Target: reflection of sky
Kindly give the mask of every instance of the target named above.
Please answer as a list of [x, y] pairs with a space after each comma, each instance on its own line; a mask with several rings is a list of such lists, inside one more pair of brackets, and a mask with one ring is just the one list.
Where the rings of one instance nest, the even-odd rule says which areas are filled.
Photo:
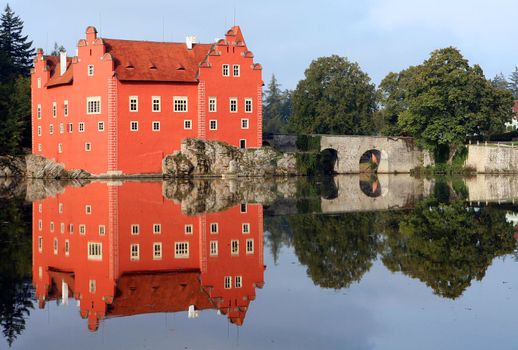
[[[52, 301], [45, 310], [33, 310], [25, 331], [13, 344], [13, 349], [57, 349], [61, 348], [88, 349], [225, 349], [233, 348], [258, 349], [466, 349], [511, 348], [517, 344], [518, 336], [515, 329], [518, 299], [515, 295], [518, 285], [517, 263], [511, 257], [495, 259], [482, 282], [475, 281], [458, 300], [449, 300], [438, 297], [423, 283], [400, 274], [391, 274], [380, 262], [376, 262], [359, 284], [355, 284], [347, 290], [323, 290], [313, 285], [291, 249], [284, 248], [276, 266], [268, 253], [265, 257], [265, 287], [257, 292], [257, 299], [252, 302], [243, 327], [228, 326], [225, 316], [218, 316], [215, 311], [203, 311], [198, 319], [187, 319], [187, 313], [143, 315], [134, 317], [107, 319], [95, 334], [88, 332], [86, 321], [81, 319], [74, 300], [67, 306], [58, 306]], [[6, 348], [5, 341], [1, 341], [0, 348]]]

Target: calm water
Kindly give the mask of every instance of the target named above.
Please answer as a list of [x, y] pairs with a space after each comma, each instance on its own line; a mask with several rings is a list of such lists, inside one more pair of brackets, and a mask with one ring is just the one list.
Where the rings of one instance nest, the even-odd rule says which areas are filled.
[[318, 349], [479, 349], [496, 348], [517, 349], [516, 323], [518, 308], [518, 264], [516, 252], [518, 178], [481, 176], [467, 179], [418, 180], [404, 175], [380, 177], [347, 176], [330, 179], [294, 179], [270, 181], [228, 180], [181, 182], [97, 182], [86, 184], [33, 183], [25, 184], [0, 183], [3, 198], [0, 202], [0, 328], [3, 332], [0, 348], [27, 349], [171, 349]]

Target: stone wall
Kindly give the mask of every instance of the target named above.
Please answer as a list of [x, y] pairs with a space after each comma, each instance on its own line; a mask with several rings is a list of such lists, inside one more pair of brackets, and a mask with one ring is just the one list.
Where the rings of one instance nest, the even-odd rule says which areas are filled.
[[506, 173], [518, 173], [518, 147], [513, 147], [494, 144], [488, 145], [468, 145], [468, 156], [465, 163], [465, 167], [472, 168], [477, 173], [487, 173], [491, 174]]

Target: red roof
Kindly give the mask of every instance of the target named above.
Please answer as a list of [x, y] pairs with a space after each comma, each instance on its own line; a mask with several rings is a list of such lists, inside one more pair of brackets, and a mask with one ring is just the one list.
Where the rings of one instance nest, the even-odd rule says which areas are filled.
[[515, 113], [515, 119], [517, 119], [518, 121], [518, 100], [515, 100], [514, 103], [513, 110]]
[[72, 57], [67, 57], [67, 68], [65, 74], [60, 75], [60, 56], [46, 56], [47, 64], [48, 68], [50, 71], [50, 78], [47, 84], [47, 87], [62, 85], [71, 83], [73, 79], [73, 70]]
[[125, 81], [144, 81], [148, 80], [159, 81], [196, 82], [199, 64], [206, 58], [213, 44], [193, 44], [193, 48], [189, 51], [185, 43], [176, 43], [107, 39], [103, 39], [107, 50], [113, 57], [115, 65], [115, 71], [119, 80]]

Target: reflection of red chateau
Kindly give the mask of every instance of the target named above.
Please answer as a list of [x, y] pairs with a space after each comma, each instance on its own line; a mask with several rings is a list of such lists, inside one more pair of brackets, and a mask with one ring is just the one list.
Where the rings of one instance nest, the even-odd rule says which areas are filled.
[[138, 41], [99, 38], [94, 27], [87, 27], [86, 38], [78, 41], [76, 56], [67, 58], [65, 52], [60, 56], [44, 56], [42, 49], [38, 50], [31, 77], [32, 103], [32, 135], [33, 153], [63, 163], [67, 169], [85, 169], [91, 173], [112, 175], [146, 173], [160, 173], [163, 156], [179, 149], [181, 140], [187, 137], [224, 141], [237, 147], [257, 148], [262, 146], [262, 67], [254, 62], [253, 53], [249, 51], [239, 26], [233, 26], [223, 38], [212, 44], [198, 44], [196, 37], [188, 37], [184, 43]]
[[198, 310], [217, 309], [235, 324], [242, 325], [250, 301], [255, 299], [255, 289], [264, 285], [262, 206], [242, 204], [222, 212], [190, 216], [182, 214], [180, 206], [162, 196], [161, 183], [132, 183], [118, 185], [94, 183], [82, 188], [68, 187], [63, 194], [33, 203], [33, 281], [41, 308], [47, 300], [60, 299], [65, 304], [71, 296], [78, 300], [81, 316], [88, 319], [90, 330], [96, 330], [99, 321], [106, 317], [126, 316], [145, 313], [188, 311], [189, 317], [197, 316]]

